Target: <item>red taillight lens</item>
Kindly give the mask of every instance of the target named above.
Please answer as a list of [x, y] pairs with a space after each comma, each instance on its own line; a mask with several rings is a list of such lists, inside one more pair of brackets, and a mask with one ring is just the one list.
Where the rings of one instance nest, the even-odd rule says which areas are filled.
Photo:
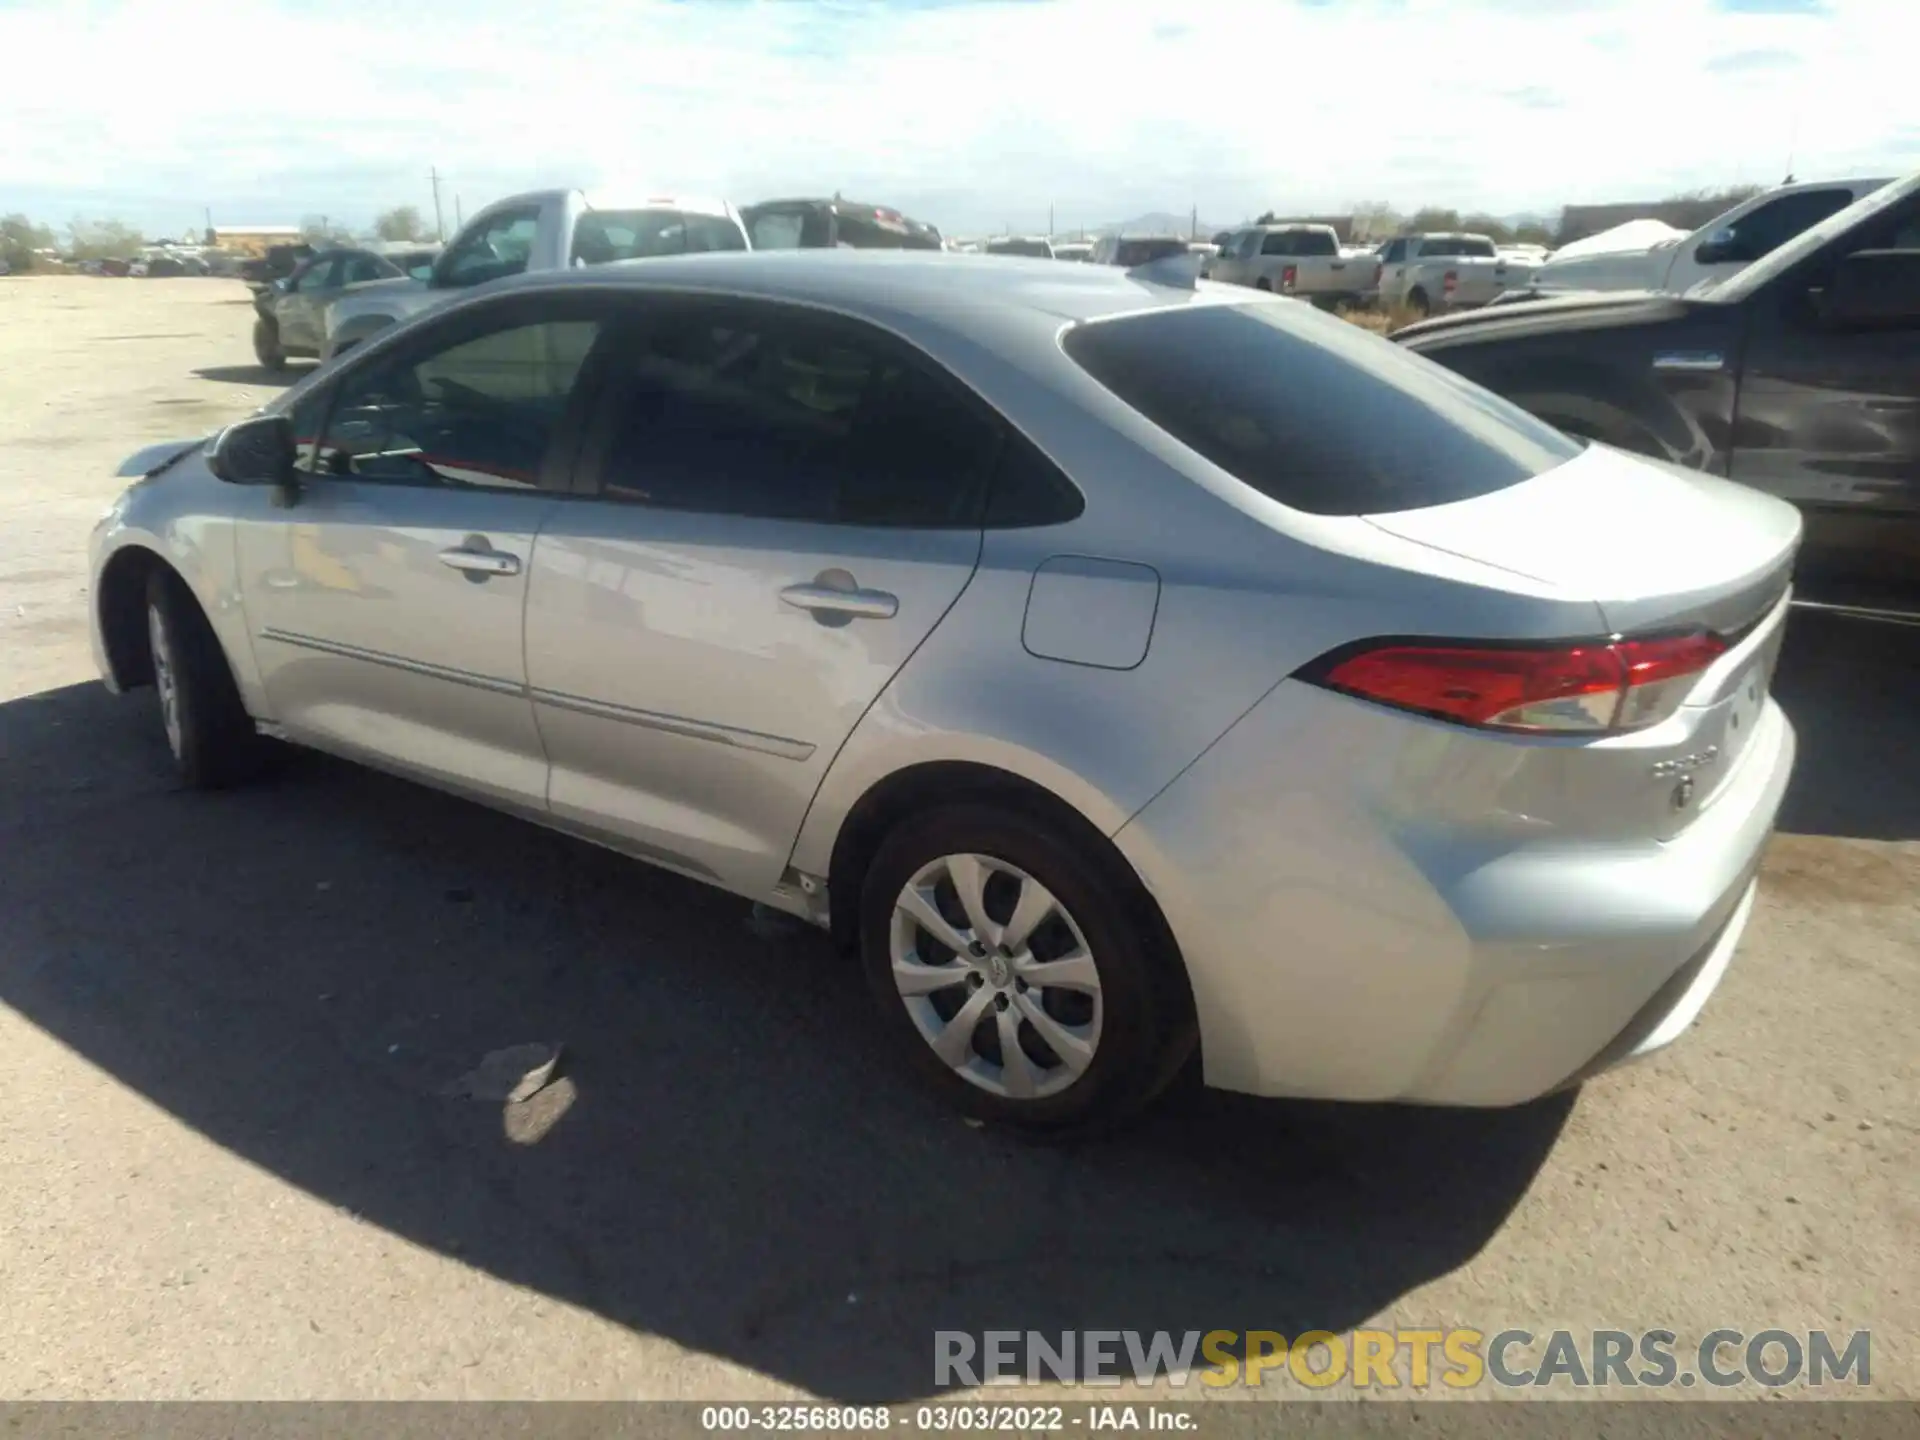
[[1295, 287], [1297, 279], [1297, 267], [1292, 265], [1283, 267], [1281, 278], [1282, 288], [1290, 290]]
[[1340, 652], [1301, 673], [1301, 678], [1362, 699], [1472, 726], [1531, 732], [1600, 732], [1646, 728], [1673, 713], [1697, 678], [1728, 646], [1716, 635], [1698, 633], [1681, 636], [1536, 648], [1477, 645], [1471, 642], [1383, 642]]
[[1457, 272], [1449, 271], [1444, 274], [1443, 285], [1443, 292], [1450, 293], [1457, 289], [1458, 279]]

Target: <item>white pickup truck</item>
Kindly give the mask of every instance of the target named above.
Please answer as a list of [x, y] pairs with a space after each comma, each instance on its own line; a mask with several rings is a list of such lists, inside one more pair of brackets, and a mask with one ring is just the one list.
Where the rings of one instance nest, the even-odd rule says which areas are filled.
[[1488, 305], [1511, 288], [1525, 288], [1534, 271], [1526, 262], [1502, 256], [1490, 236], [1469, 233], [1439, 232], [1398, 236], [1381, 248], [1378, 261], [1377, 301], [1385, 309], [1405, 308], [1421, 316]]
[[688, 252], [735, 251], [751, 249], [739, 211], [725, 201], [672, 196], [624, 197], [568, 189], [526, 193], [500, 200], [474, 215], [439, 254], [427, 279], [402, 278], [353, 286], [325, 309], [322, 361], [346, 350], [404, 318], [430, 308], [478, 284], [518, 273]]
[[1724, 280], [1816, 224], [1891, 182], [1885, 178], [1787, 184], [1753, 197], [1718, 216], [1690, 235], [1668, 239], [1649, 248], [1557, 255], [1535, 271], [1530, 292], [1536, 296], [1575, 292], [1649, 291], [1682, 294], [1704, 281]]
[[1344, 254], [1337, 232], [1328, 225], [1292, 222], [1247, 227], [1232, 233], [1217, 255], [1206, 260], [1202, 273], [1209, 279], [1248, 286], [1309, 301], [1326, 309], [1340, 303], [1358, 303], [1369, 293], [1375, 268], [1371, 259]]

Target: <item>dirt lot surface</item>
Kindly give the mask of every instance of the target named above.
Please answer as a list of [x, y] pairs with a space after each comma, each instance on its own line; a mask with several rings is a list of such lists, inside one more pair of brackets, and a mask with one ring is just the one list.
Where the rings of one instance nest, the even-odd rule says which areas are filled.
[[[740, 902], [426, 790], [311, 756], [262, 789], [208, 798], [171, 782], [149, 694], [112, 699], [94, 680], [87, 644], [84, 544], [123, 456], [148, 441], [201, 433], [265, 400], [275, 381], [250, 366], [248, 305], [229, 281], [0, 280], [0, 1187], [1, 1395], [17, 1397], [828, 1397], [904, 1399], [929, 1393], [936, 1328], [1344, 1329], [1365, 1323], [1531, 1329], [1871, 1329], [1873, 1394], [1920, 1396], [1920, 1207], [1915, 1144], [1920, 1118], [1920, 630], [1798, 617], [1778, 687], [1802, 734], [1803, 758], [1745, 947], [1698, 1028], [1664, 1057], [1521, 1112], [1462, 1114], [1186, 1097], [1124, 1139], [1056, 1152], [966, 1127], [902, 1085], [882, 1054], [858, 979], [811, 936], [758, 934]], [[498, 1046], [556, 1039], [568, 1047], [563, 1080], [523, 1107], [444, 1097], [441, 1088]]]

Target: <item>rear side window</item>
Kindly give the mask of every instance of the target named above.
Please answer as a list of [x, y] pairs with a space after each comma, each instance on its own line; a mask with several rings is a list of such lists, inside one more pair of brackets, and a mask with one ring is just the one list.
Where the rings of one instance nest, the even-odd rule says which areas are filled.
[[609, 420], [600, 493], [609, 500], [675, 510], [862, 526], [972, 529], [980, 524], [981, 503], [1000, 448], [1001, 430], [992, 417], [862, 327], [827, 323], [775, 306], [693, 303], [654, 314], [615, 343], [603, 403]]
[[1363, 515], [1429, 507], [1469, 499], [1523, 482], [1581, 453], [1579, 445], [1503, 399], [1403, 349], [1307, 306], [1213, 305], [1158, 311], [1077, 326], [1062, 341], [1067, 354], [1102, 385], [1167, 433], [1242, 482], [1290, 508], [1322, 515]]

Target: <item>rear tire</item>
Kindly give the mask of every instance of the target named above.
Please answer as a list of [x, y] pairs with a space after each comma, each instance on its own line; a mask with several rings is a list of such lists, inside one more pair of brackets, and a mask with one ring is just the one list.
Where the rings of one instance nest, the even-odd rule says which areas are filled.
[[240, 784], [260, 773], [270, 753], [270, 743], [258, 735], [241, 699], [223, 651], [201, 608], [184, 582], [174, 571], [158, 565], [148, 576], [146, 600], [148, 633], [163, 730], [181, 778], [192, 789], [218, 789]]
[[1430, 316], [1432, 312], [1431, 300], [1423, 288], [1416, 287], [1408, 294], [1406, 302], [1408, 310], [1418, 317], [1424, 318]]
[[1254, 288], [1261, 291], [1272, 293], [1273, 288], [1271, 283], [1266, 277], [1262, 277], [1257, 280]]
[[[1177, 957], [1165, 952], [1139, 886], [1117, 858], [1096, 853], [1044, 817], [969, 801], [912, 816], [886, 835], [868, 868], [860, 898], [860, 952], [871, 990], [911, 1067], [954, 1108], [979, 1119], [1058, 1136], [1106, 1130], [1136, 1114], [1168, 1084], [1191, 1051], [1196, 1033]], [[973, 890], [972, 904], [961, 898], [963, 882]]]
[[286, 367], [287, 357], [280, 345], [277, 323], [261, 316], [255, 323], [253, 334], [253, 347], [259, 363], [270, 371], [281, 371]]

